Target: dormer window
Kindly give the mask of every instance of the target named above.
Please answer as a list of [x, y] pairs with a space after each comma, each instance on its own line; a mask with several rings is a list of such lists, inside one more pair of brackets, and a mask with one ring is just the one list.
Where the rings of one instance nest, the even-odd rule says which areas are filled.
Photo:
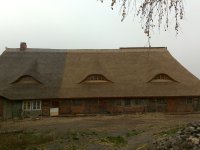
[[92, 74], [90, 75], [89, 75], [82, 81], [80, 83], [84, 82], [85, 84], [85, 82], [88, 83], [100, 83], [103, 82], [101, 83], [108, 82], [112, 82], [109, 80], [104, 76], [100, 74]]
[[162, 73], [163, 74], [158, 74], [152, 78], [149, 82], [176, 82], [176, 81], [166, 74]]
[[18, 79], [11, 83], [14, 84], [40, 84], [42, 83], [33, 77], [29, 75], [24, 75], [18, 78]]

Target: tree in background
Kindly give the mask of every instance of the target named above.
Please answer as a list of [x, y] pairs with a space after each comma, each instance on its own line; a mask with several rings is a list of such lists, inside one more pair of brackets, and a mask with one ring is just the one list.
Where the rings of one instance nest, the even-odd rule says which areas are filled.
[[[170, 15], [172, 15], [172, 18], [175, 19], [175, 24], [174, 28], [177, 35], [180, 28], [180, 20], [182, 20], [184, 16], [184, 7], [183, 0], [110, 0], [111, 2], [111, 8], [114, 9], [114, 5], [115, 6], [119, 4], [121, 6], [120, 13], [122, 17], [121, 21], [123, 21], [131, 10], [131, 8], [135, 9], [136, 15], [140, 17], [142, 28], [149, 39], [151, 38], [151, 34], [153, 29], [157, 26], [160, 31], [161, 24], [162, 25], [163, 24], [165, 32], [167, 30], [168, 30], [170, 22], [169, 21]], [[102, 2], [106, 0], [100, 0]]]

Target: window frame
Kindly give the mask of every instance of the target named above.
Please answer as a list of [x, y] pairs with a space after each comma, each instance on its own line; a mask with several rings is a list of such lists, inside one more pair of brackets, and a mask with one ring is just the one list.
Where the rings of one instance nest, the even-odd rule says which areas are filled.
[[40, 100], [33, 100], [31, 101], [23, 101], [22, 108], [24, 111], [32, 111], [41, 110], [41, 105], [42, 101]]
[[188, 105], [192, 105], [193, 103], [193, 98], [186, 98], [186, 104]]
[[160, 105], [167, 105], [167, 99], [163, 98], [158, 98], [157, 100], [156, 98], [156, 103]]
[[131, 100], [129, 99], [125, 99], [124, 102], [124, 106], [126, 107], [130, 107], [131, 105]]
[[81, 83], [102, 83], [113, 82], [109, 80], [103, 75], [101, 74], [91, 74], [89, 75], [85, 78], [85, 79], [80, 82]]
[[158, 74], [157, 74], [150, 80], [147, 82], [178, 82], [172, 78], [168, 75], [164, 73], [160, 73]]
[[72, 101], [72, 105], [75, 106], [79, 106], [83, 105], [83, 100], [77, 99], [73, 100]]
[[122, 106], [122, 100], [116, 100], [115, 103], [116, 106]]

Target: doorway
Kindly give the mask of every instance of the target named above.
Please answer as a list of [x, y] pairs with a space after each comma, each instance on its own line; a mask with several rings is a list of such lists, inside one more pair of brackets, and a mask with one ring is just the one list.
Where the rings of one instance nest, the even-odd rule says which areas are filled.
[[57, 100], [52, 100], [51, 103], [50, 112], [50, 116], [58, 116], [59, 114], [59, 101]]

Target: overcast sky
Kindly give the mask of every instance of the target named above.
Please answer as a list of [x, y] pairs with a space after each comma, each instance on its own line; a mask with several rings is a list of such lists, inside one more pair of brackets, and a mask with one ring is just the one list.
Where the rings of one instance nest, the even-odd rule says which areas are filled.
[[[65, 49], [106, 48], [133, 47], [142, 47], [147, 46], [147, 39], [142, 30], [139, 21], [130, 14], [122, 23], [117, 7], [113, 12], [110, 8], [110, 0], [106, 0], [109, 2], [103, 4], [96, 0], [0, 0], [0, 54], [4, 51], [6, 47], [19, 47], [19, 43], [23, 41], [26, 42], [29, 48], [54, 48]], [[172, 27], [168, 32], [160, 32], [155, 28], [151, 43], [152, 46], [167, 47], [171, 54], [184, 66], [196, 76], [200, 79], [200, 12], [199, 8], [200, 4], [200, 0], [185, 0], [185, 9], [186, 13], [185, 20], [181, 22], [181, 30], [179, 35], [177, 38]]]

